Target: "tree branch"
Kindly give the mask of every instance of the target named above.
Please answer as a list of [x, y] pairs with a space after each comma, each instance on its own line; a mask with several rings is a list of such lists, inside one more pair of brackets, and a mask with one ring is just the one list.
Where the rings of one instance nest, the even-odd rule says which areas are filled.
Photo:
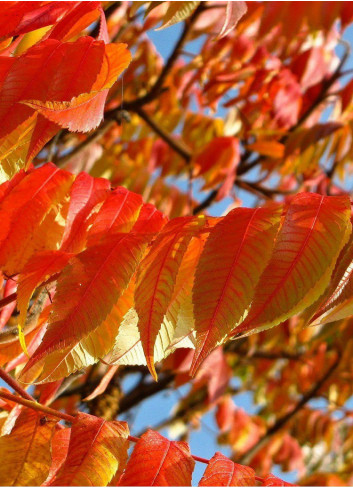
[[[0, 392], [0, 398], [9, 400], [14, 402], [25, 406], [38, 412], [42, 412], [53, 417], [64, 420], [72, 424], [75, 420], [75, 417], [48, 407], [36, 402], [21, 398], [17, 396], [4, 392]], [[194, 460], [205, 464], [209, 464], [210, 460], [208, 459], [191, 454], [191, 456]], [[128, 434], [127, 439], [132, 442], [135, 443], [139, 442], [139, 438]], [[255, 479], [260, 482], [264, 481], [262, 477], [255, 476]]]
[[119, 414], [123, 413], [127, 411], [140, 403], [149, 397], [163, 390], [171, 384], [174, 379], [175, 375], [170, 373], [161, 378], [157, 382], [143, 383], [145, 382], [140, 383], [123, 397], [120, 402], [118, 413]]
[[9, 400], [39, 412], [42, 412], [49, 415], [59, 419], [62, 419], [71, 423], [75, 421], [75, 417], [58, 411], [31, 400], [25, 399], [6, 392], [0, 392], [0, 398]]
[[35, 399], [25, 390], [19, 385], [18, 381], [9, 375], [6, 371], [1, 368], [0, 369], [0, 378], [1, 378], [21, 396], [26, 399], [35, 402]]
[[338, 354], [336, 359], [329, 369], [325, 373], [314, 385], [307, 393], [303, 395], [299, 402], [287, 413], [281, 417], [271, 426], [260, 440], [244, 455], [236, 462], [247, 465], [248, 465], [254, 456], [269, 440], [273, 435], [277, 432], [293, 417], [312, 399], [315, 397], [325, 383], [334, 372], [340, 363], [341, 356]]
[[134, 111], [151, 127], [153, 131], [157, 134], [177, 153], [189, 164], [191, 160], [191, 153], [189, 149], [182, 143], [173, 138], [171, 134], [170, 134], [157, 124], [146, 112], [142, 107], [136, 107]]
[[[320, 104], [324, 101], [327, 96], [328, 92], [332, 86], [342, 75], [342, 70], [349, 56], [351, 49], [350, 44], [343, 40], [339, 41], [345, 46], [346, 50], [337, 68], [330, 78], [324, 81], [321, 91], [305, 113], [298, 119], [297, 123], [290, 128], [286, 136], [282, 137], [279, 142], [284, 145], [290, 134], [297, 130], [310, 116]], [[266, 157], [260, 155], [250, 162], [248, 160], [252, 153], [246, 152], [243, 156], [237, 169], [237, 174], [233, 185], [244, 186], [245, 182], [238, 179], [238, 177], [246, 173], [260, 164]], [[212, 204], [216, 198], [219, 190], [213, 190], [194, 210], [194, 214], [197, 214]], [[266, 189], [261, 188], [261, 192], [266, 198]], [[254, 188], [254, 184], [252, 184], [252, 188]], [[333, 175], [334, 168], [332, 172]]]

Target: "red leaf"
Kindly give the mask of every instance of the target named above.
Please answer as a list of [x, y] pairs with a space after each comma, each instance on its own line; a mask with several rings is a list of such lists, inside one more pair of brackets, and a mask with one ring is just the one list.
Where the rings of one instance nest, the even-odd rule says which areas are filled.
[[156, 239], [148, 253], [139, 266], [135, 295], [135, 305], [139, 320], [138, 326], [148, 367], [152, 375], [156, 378], [156, 374], [154, 366], [154, 344], [172, 296], [179, 267], [191, 239], [197, 230], [198, 220], [191, 217], [177, 218], [167, 224]]
[[236, 487], [241, 486], [256, 486], [255, 473], [253, 469], [249, 467], [235, 463], [219, 452], [215, 452], [217, 453], [212, 457], [199, 484], [200, 487], [207, 486], [225, 487], [234, 486]]
[[112, 239], [108, 236], [102, 244], [89, 248], [72, 258], [59, 277], [48, 327], [42, 342], [26, 366], [24, 371], [28, 370], [45, 355], [56, 350], [62, 350], [86, 336], [104, 321], [127, 286], [135, 270], [144, 250], [146, 244], [144, 235], [138, 236], [131, 234], [121, 234]]
[[[11, 163], [11, 154], [18, 159], [17, 151], [21, 151], [21, 158], [28, 162], [55, 133], [59, 125], [74, 131], [89, 131], [101, 123], [107, 91], [130, 62], [130, 55], [124, 44], [106, 44], [101, 41], [96, 41], [89, 37], [83, 37], [74, 42], [64, 43], [50, 38], [30, 48], [20, 57], [1, 57], [2, 65], [0, 72], [1, 93], [0, 98], [0, 144], [7, 148], [6, 161]], [[14, 143], [8, 149], [9, 141]]]
[[295, 485], [286, 482], [275, 476], [271, 474], [268, 474], [264, 479], [263, 485], [267, 487], [280, 487], [289, 486], [293, 486]]
[[87, 243], [89, 247], [96, 244], [109, 233], [110, 236], [120, 233], [126, 233], [130, 231], [134, 225], [139, 215], [140, 210], [143, 204], [141, 196], [122, 187], [118, 187], [113, 191], [105, 201], [94, 219], [93, 224], [88, 234]]
[[[72, 175], [65, 171], [60, 169], [49, 163], [32, 172], [28, 173], [12, 190], [3, 200], [0, 206], [0, 220], [2, 224], [0, 230], [0, 265], [4, 271], [10, 275], [21, 272], [28, 258], [34, 253], [50, 243], [50, 228], [56, 218], [54, 214], [51, 220], [46, 222], [45, 233], [40, 226], [54, 206], [64, 202], [72, 183]], [[56, 236], [53, 237], [56, 245]], [[36, 234], [32, 236], [35, 228]], [[21, 243], [21, 248], [16, 244]], [[53, 241], [52, 246], [55, 246]]]
[[282, 226], [277, 238], [272, 256], [256, 288], [253, 302], [246, 320], [233, 330], [232, 334], [240, 333], [246, 331], [269, 328], [283, 321], [289, 317], [303, 310], [317, 300], [329, 284], [330, 278], [339, 253], [347, 241], [351, 232], [350, 217], [350, 202], [346, 196], [332, 197], [327, 197], [316, 194], [302, 193], [297, 195], [292, 199]]
[[53, 2], [40, 2], [32, 1], [24, 2], [18, 1], [16, 2], [2, 2], [0, 10], [1, 14], [0, 19], [0, 38], [17, 36], [43, 27], [53, 25], [69, 10], [78, 2], [67, 2], [63, 1]]
[[242, 1], [227, 1], [226, 12], [224, 23], [220, 32], [217, 37], [218, 40], [230, 33], [236, 26], [239, 21], [245, 14], [247, 10], [246, 2]]
[[78, 252], [83, 250], [86, 241], [89, 222], [88, 218], [90, 217], [96, 205], [105, 200], [106, 197], [109, 196], [110, 185], [107, 179], [94, 178], [83, 172], [76, 177], [71, 189], [70, 202], [61, 249], [67, 252]]
[[253, 299], [254, 289], [271, 254], [280, 216], [280, 207], [254, 209], [235, 209], [222, 219], [210, 232], [196, 269], [193, 296], [196, 338], [197, 344], [191, 372], [192, 376], [207, 355], [216, 345], [223, 341], [234, 326], [241, 318]]
[[119, 484], [121, 486], [190, 486], [193, 471], [195, 463], [191, 456], [188, 444], [184, 442], [169, 441], [158, 433], [151, 430], [149, 430], [140, 438], [135, 447]]
[[196, 375], [194, 386], [196, 391], [200, 386], [205, 385], [207, 386], [208, 396], [208, 401], [211, 403], [215, 402], [225, 391], [232, 376], [232, 371], [226, 361], [222, 347], [218, 347], [210, 354], [208, 356], [201, 366]]

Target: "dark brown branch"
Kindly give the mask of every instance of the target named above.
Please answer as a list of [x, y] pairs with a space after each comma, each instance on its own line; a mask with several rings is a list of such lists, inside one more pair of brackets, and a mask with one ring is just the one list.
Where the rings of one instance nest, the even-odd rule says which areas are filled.
[[170, 373], [160, 377], [158, 382], [140, 383], [123, 397], [120, 402], [118, 414], [120, 414], [129, 410], [143, 401], [168, 387], [174, 379], [174, 374]]
[[177, 153], [188, 163], [190, 162], [191, 158], [191, 153], [189, 149], [185, 147], [183, 143], [176, 140], [166, 131], [155, 122], [146, 112], [142, 107], [136, 107], [135, 111], [153, 130], [157, 134]]
[[[113, 3], [107, 7], [104, 11], [104, 14], [107, 21], [110, 17], [121, 4], [120, 0], [115, 2], [111, 2]], [[94, 38], [95, 38], [99, 35], [100, 29], [101, 20], [99, 18], [90, 34], [89, 35]]]
[[169, 73], [182, 51], [183, 46], [187, 38], [191, 28], [199, 15], [203, 10], [205, 6], [201, 3], [189, 18], [185, 21], [182, 33], [171, 54], [163, 68], [157, 80], [147, 94], [132, 101], [124, 101], [117, 107], [105, 113], [105, 119], [102, 124], [83, 141], [78, 145], [68, 154], [59, 158], [54, 162], [60, 167], [71, 158], [79, 153], [89, 145], [98, 140], [106, 133], [118, 118], [121, 110], [138, 112], [143, 106], [155, 100], [164, 89], [163, 85]]
[[115, 119], [111, 118], [106, 120], [94, 131], [83, 141], [76, 146], [71, 152], [54, 160], [54, 161], [59, 167], [64, 165], [65, 163], [78, 154], [88, 146], [93, 143], [99, 140], [114, 124], [114, 120]]
[[[333, 85], [343, 74], [342, 70], [349, 56], [351, 49], [349, 43], [343, 40], [339, 41], [345, 46], [346, 50], [337, 68], [330, 78], [324, 81], [321, 91], [305, 113], [300, 117], [296, 124], [290, 128], [286, 136], [282, 137], [279, 142], [284, 144], [288, 138], [290, 134], [297, 130], [311, 115], [326, 98], [330, 89]], [[246, 152], [243, 156], [237, 170], [236, 178], [234, 184], [239, 186], [244, 185], [244, 181], [239, 185], [240, 182], [238, 177], [246, 173], [260, 164], [266, 157], [260, 155], [250, 162], [248, 160], [252, 153]], [[194, 214], [197, 214], [212, 204], [215, 199], [216, 199], [218, 191], [214, 190], [194, 209]], [[261, 192], [266, 198], [267, 196], [262, 190], [261, 188]], [[335, 168], [333, 168], [330, 176], [332, 176]], [[254, 184], [252, 184], [252, 188], [254, 188]]]
[[277, 432], [292, 418], [311, 400], [316, 396], [325, 383], [334, 372], [338, 366], [340, 361], [340, 355], [337, 355], [336, 359], [329, 369], [325, 373], [314, 385], [307, 393], [303, 395], [299, 402], [287, 413], [281, 417], [270, 427], [262, 438], [243, 456], [236, 462], [247, 465], [248, 465], [254, 456], [269, 440], [273, 435]]

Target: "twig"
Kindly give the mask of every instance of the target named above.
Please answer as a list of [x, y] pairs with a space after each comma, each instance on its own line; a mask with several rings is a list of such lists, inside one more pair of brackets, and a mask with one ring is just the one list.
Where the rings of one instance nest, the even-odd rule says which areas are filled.
[[[288, 138], [290, 134], [297, 130], [310, 116], [314, 111], [325, 99], [329, 90], [332, 86], [343, 74], [342, 69], [348, 59], [351, 49], [350, 44], [343, 40], [339, 42], [345, 46], [346, 50], [337, 68], [330, 78], [324, 81], [322, 89], [318, 96], [303, 115], [299, 119], [296, 124], [289, 129], [287, 134], [280, 139], [280, 143], [284, 144]], [[233, 184], [238, 185], [239, 181], [238, 177], [246, 173], [257, 166], [257, 165], [263, 161], [264, 156], [259, 155], [257, 158], [250, 162], [248, 160], [251, 154], [252, 153], [247, 152], [243, 156], [237, 170], [236, 178]], [[211, 205], [217, 196], [218, 190], [213, 190], [194, 210], [194, 215]], [[252, 186], [254, 189], [254, 184]]]
[[50, 144], [47, 157], [48, 161], [51, 161], [55, 155], [56, 149], [57, 144], [61, 136], [62, 132], [62, 130], [59, 130], [53, 138]]
[[121, 399], [119, 407], [118, 414], [124, 413], [145, 399], [165, 389], [174, 379], [174, 374], [168, 374], [161, 378], [157, 382], [145, 383], [140, 383], [126, 395]]
[[86, 147], [100, 139], [114, 124], [114, 118], [111, 117], [106, 120], [93, 132], [83, 141], [79, 144], [69, 153], [54, 160], [55, 164], [60, 167], [64, 165], [68, 161], [86, 148]]
[[184, 159], [189, 163], [191, 159], [191, 153], [189, 149], [182, 143], [173, 138], [170, 134], [157, 124], [145, 111], [142, 107], [136, 107], [135, 111], [153, 130], [157, 134], [177, 153]]
[[[4, 392], [0, 392], [0, 398], [6, 399], [17, 403], [25, 406], [38, 412], [42, 412], [53, 417], [64, 420], [70, 423], [75, 423], [75, 417], [48, 407], [36, 402], [21, 398], [17, 396]], [[192, 458], [196, 461], [206, 464], [209, 464], [210, 460], [208, 459], [191, 454]], [[139, 440], [139, 438], [131, 435], [128, 435], [127, 439], [136, 444]], [[262, 477], [255, 476], [255, 479], [260, 482], [264, 481]]]
[[0, 369], [0, 377], [21, 396], [26, 399], [35, 402], [35, 399], [25, 390], [20, 386], [16, 379], [15, 379], [9, 375], [6, 371], [1, 368]]
[[6, 399], [17, 403], [25, 406], [36, 411], [42, 412], [57, 418], [62, 419], [71, 423], [75, 421], [75, 417], [58, 411], [31, 400], [21, 398], [12, 394], [4, 392], [0, 392], [0, 398]]

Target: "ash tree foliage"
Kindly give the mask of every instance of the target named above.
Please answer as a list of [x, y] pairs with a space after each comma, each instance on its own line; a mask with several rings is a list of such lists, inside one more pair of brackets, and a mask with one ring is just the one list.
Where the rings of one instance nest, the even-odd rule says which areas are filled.
[[[1, 2], [0, 11], [0, 375], [3, 386], [0, 391], [0, 486], [191, 486], [291, 486], [272, 473], [301, 485], [351, 485], [353, 481], [353, 366], [353, 243], [351, 209], [353, 134], [353, 84], [349, 45], [342, 37], [353, 20], [352, 2]], [[204, 427], [204, 416], [214, 421], [219, 449], [210, 460], [189, 450], [189, 434]], [[147, 399], [155, 402], [161, 416], [158, 426], [147, 421], [142, 434], [134, 430], [134, 415]], [[162, 28], [173, 33], [169, 57], [163, 59], [153, 42]], [[166, 417], [158, 393], [179, 391], [174, 411]], [[252, 395], [255, 409], [250, 412], [239, 403], [241, 393]], [[194, 464], [205, 464], [201, 481], [193, 478]]]

